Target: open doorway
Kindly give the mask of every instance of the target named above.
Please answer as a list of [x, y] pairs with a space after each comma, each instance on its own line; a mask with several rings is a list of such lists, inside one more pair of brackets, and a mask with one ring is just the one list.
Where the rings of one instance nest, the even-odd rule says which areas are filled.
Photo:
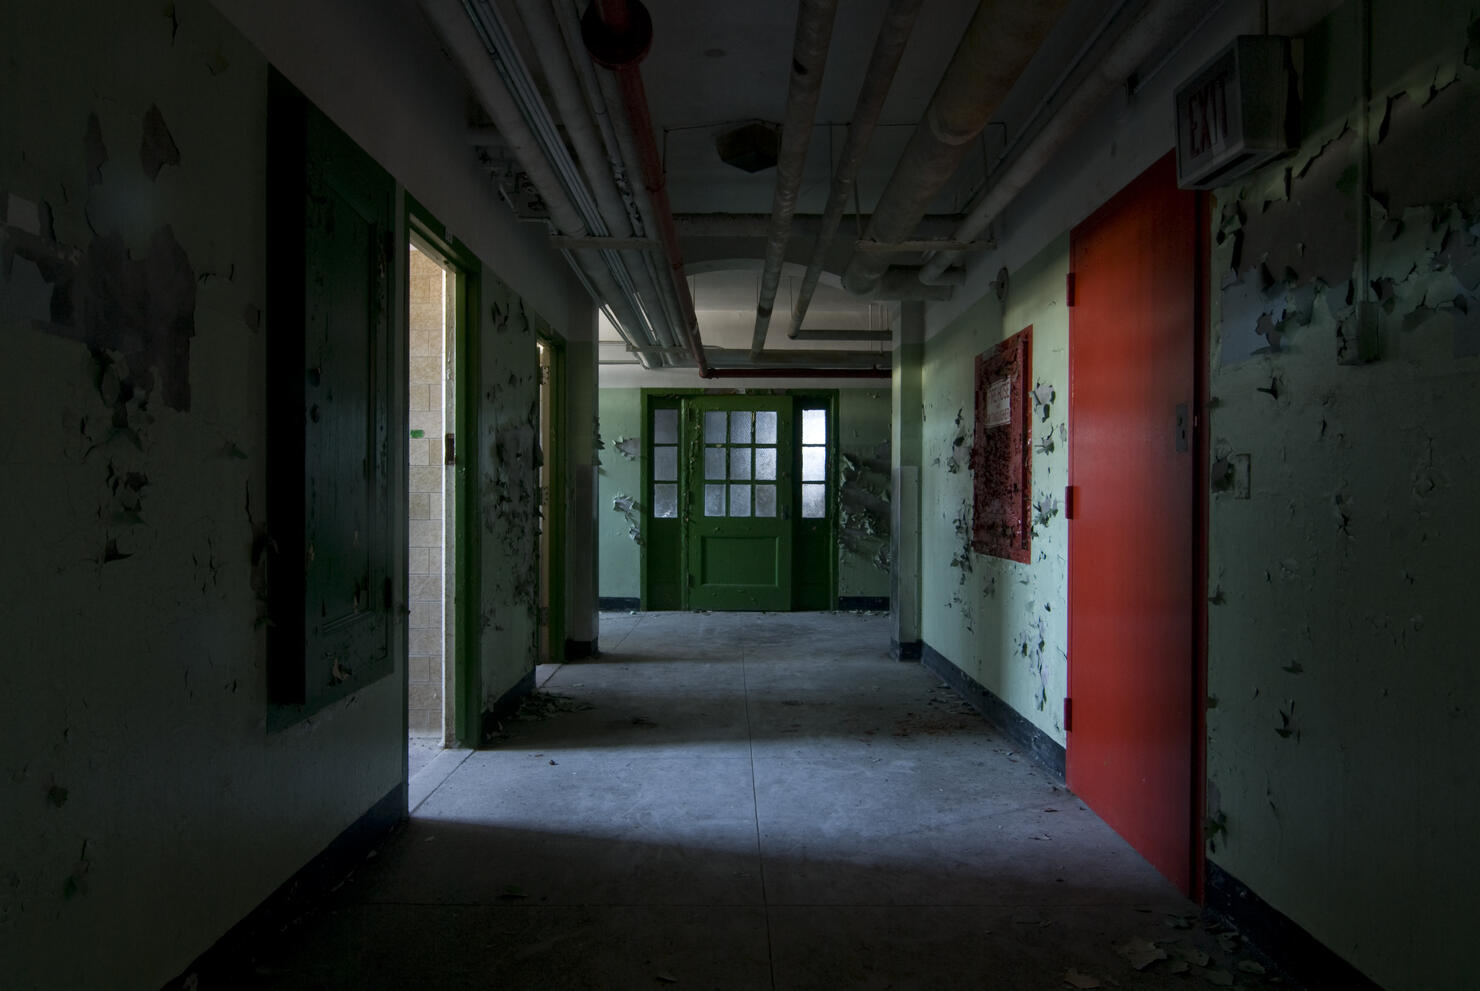
[[539, 451], [540, 534], [539, 551], [539, 665], [560, 664], [565, 658], [564, 595], [564, 518], [562, 437], [563, 353], [557, 341], [543, 338], [537, 342], [539, 371], [538, 437]]
[[408, 250], [408, 555], [408, 661], [407, 684], [408, 776], [412, 776], [442, 748], [454, 743], [454, 670], [456, 625], [454, 607], [456, 505], [453, 466], [456, 389], [456, 343], [460, 273], [443, 253], [413, 233]]

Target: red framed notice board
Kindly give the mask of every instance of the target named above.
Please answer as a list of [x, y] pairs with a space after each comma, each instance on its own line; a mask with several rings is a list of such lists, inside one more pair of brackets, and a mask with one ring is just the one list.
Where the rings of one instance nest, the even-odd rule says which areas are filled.
[[1025, 563], [1030, 562], [1030, 476], [1031, 432], [1029, 397], [1031, 386], [1031, 325], [977, 357], [975, 367], [975, 422], [971, 462], [974, 490], [972, 545], [977, 552]]

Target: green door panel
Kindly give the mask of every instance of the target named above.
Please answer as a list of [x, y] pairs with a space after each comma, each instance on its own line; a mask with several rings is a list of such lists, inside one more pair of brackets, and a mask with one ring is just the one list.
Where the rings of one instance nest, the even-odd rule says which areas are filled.
[[792, 462], [793, 400], [788, 396], [694, 396], [683, 403], [683, 496], [681, 508], [687, 568], [684, 593], [686, 608], [722, 610], [791, 610], [792, 602], [793, 467]]
[[392, 618], [393, 507], [390, 427], [393, 361], [390, 303], [395, 190], [392, 178], [323, 115], [278, 78], [274, 78], [273, 233], [282, 257], [275, 260], [268, 290], [278, 313], [269, 350], [274, 415], [269, 427], [272, 452], [269, 492], [278, 556], [273, 571], [269, 687], [272, 701], [282, 707], [269, 721], [276, 726], [296, 721], [391, 671], [395, 625]]

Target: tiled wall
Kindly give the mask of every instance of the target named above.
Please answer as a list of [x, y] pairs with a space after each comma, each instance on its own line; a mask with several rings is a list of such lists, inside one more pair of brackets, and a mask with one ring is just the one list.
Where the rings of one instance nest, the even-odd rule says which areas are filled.
[[427, 255], [414, 249], [410, 255], [409, 298], [410, 302], [409, 451], [409, 695], [409, 728], [412, 733], [440, 735], [443, 727], [444, 566], [443, 559], [444, 488], [443, 443], [445, 313], [447, 308], [447, 282], [445, 270]]

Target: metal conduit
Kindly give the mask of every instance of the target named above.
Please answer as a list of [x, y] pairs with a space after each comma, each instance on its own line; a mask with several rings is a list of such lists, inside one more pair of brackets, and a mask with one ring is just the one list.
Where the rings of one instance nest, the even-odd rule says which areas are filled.
[[[893, 243], [908, 237], [923, 216], [930, 201], [956, 171], [973, 141], [1013, 86], [1027, 64], [1057, 22], [1068, 0], [982, 0], [874, 211], [865, 236], [870, 240]], [[871, 293], [888, 266], [888, 255], [855, 251], [844, 275], [844, 287], [859, 296]]]
[[665, 246], [672, 281], [679, 300], [687, 344], [702, 377], [709, 377], [710, 369], [704, 354], [693, 303], [684, 273], [682, 255], [666, 189], [666, 179], [657, 146], [639, 65], [651, 42], [651, 22], [644, 8], [634, 0], [596, 0], [583, 19], [583, 38], [593, 57], [615, 73], [644, 178], [644, 185], [652, 201], [657, 231]]
[[[611, 236], [641, 236], [643, 231], [634, 225], [614, 178], [608, 150], [598, 130], [587, 101], [589, 94], [583, 91], [553, 8], [546, 0], [514, 0], [522, 21], [540, 57], [540, 64], [566, 132], [575, 148], [585, 185], [594, 195], [596, 208]], [[665, 313], [643, 305], [644, 296], [656, 306], [660, 298], [649, 267], [641, 256], [621, 255], [619, 261], [637, 287], [637, 304], [660, 345], [668, 346], [674, 344], [675, 336]]]
[[752, 357], [760, 354], [765, 344], [791, 224], [802, 179], [836, 14], [837, 0], [801, 0], [798, 9], [786, 109], [776, 167], [777, 173], [751, 351]]
[[[461, 68], [485, 110], [489, 113], [515, 157], [549, 207], [552, 223], [561, 234], [584, 237], [589, 231], [580, 210], [566, 192], [560, 174], [550, 160], [491, 57], [483, 31], [465, 0], [423, 0], [422, 6], [455, 63]], [[616, 280], [612, 270], [615, 252], [605, 252], [602, 260], [568, 254], [579, 276], [598, 303], [605, 303], [616, 318], [618, 330], [629, 343], [640, 346], [647, 343], [644, 324], [632, 304], [632, 298]], [[468, 30], [470, 23], [477, 29], [474, 33]], [[652, 367], [650, 358], [644, 367]]]
[[[1144, 61], [1151, 56], [1168, 29], [1207, 6], [1202, 0], [1153, 0], [1145, 6], [1107, 54], [992, 185], [963, 220], [953, 236], [958, 239], [975, 237], [1020, 193], [1069, 140]], [[920, 271], [921, 280], [934, 280], [960, 257], [958, 252], [939, 252]]]
[[891, 0], [884, 16], [856, 103], [839, 163], [836, 167], [829, 197], [805, 275], [797, 292], [788, 337], [797, 338], [819, 280], [829, 246], [837, 231], [873, 132], [878, 121], [901, 57], [911, 34], [922, 0]]
[[[640, 184], [634, 181], [631, 163], [639, 161], [636, 142], [625, 115], [610, 113], [610, 107], [620, 105], [620, 93], [612, 73], [598, 73], [584, 42], [577, 12], [577, 0], [550, 0], [564, 41], [568, 62], [576, 71], [606, 148], [608, 167], [626, 209], [629, 227], [649, 237], [658, 229], [650, 199]], [[671, 280], [661, 271], [652, 252], [644, 250], [637, 256], [627, 258], [633, 265], [640, 266], [645, 276], [642, 281], [662, 310], [674, 345], [686, 345], [687, 335], [676, 291]]]
[[[591, 189], [572, 158], [499, 10], [487, 0], [463, 0], [463, 5], [524, 120], [530, 128], [547, 160], [554, 166], [562, 189], [578, 211], [589, 233], [598, 237], [610, 236], [611, 232]], [[636, 288], [621, 256], [613, 250], [600, 250], [600, 257], [624, 298], [624, 307], [635, 319], [636, 330], [651, 341], [660, 341], [660, 336], [642, 305]], [[548, 191], [542, 187], [539, 192], [548, 200]]]

